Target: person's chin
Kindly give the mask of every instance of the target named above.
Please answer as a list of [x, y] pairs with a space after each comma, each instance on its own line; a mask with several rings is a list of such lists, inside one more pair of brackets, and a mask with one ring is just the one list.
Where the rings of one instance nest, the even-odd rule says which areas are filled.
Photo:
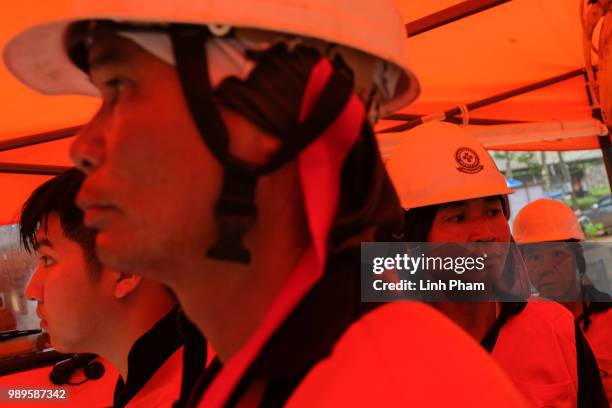
[[57, 351], [61, 353], [67, 354], [72, 353], [72, 350], [71, 350], [67, 347], [66, 346], [62, 340], [56, 336], [51, 332], [48, 332], [49, 336], [49, 342], [52, 348]]
[[540, 296], [553, 300], [557, 301], [562, 300], [561, 298], [563, 294], [563, 292], [559, 286], [555, 285], [550, 285], [540, 290]]
[[101, 230], [96, 235], [96, 248], [98, 256], [103, 264], [112, 267], [116, 267], [114, 264], [119, 253], [130, 248], [126, 243], [125, 236], [114, 231], [110, 230]]
[[124, 234], [115, 234], [113, 230], [106, 232], [99, 232], [96, 237], [96, 250], [98, 257], [102, 264], [108, 267], [119, 270], [130, 270], [139, 269], [140, 265], [142, 261], [135, 251], [134, 242], [139, 242], [135, 239], [132, 239]]

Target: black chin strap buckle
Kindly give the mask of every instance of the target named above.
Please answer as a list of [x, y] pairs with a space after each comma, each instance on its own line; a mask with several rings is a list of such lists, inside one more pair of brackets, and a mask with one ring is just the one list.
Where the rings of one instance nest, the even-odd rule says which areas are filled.
[[244, 236], [248, 230], [255, 222], [257, 214], [257, 209], [255, 205], [255, 192], [257, 181], [257, 176], [255, 172], [241, 171], [226, 166], [223, 180], [222, 191], [216, 205], [215, 212], [218, 229], [218, 238], [216, 243], [208, 249], [207, 256], [211, 258], [248, 264], [251, 260], [250, 254], [243, 244]]

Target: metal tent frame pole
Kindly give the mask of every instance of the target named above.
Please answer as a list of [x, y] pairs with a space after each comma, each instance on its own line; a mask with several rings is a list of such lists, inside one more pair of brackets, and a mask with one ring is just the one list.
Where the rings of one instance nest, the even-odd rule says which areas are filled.
[[[72, 137], [81, 129], [81, 126], [66, 128], [52, 131], [35, 134], [17, 138], [0, 141], [0, 152], [22, 148]], [[57, 175], [69, 169], [71, 167], [20, 163], [6, 163], [0, 162], [0, 173], [22, 174], [35, 175]]]
[[32, 164], [12, 163], [8, 163], [0, 162], [0, 173], [24, 174], [33, 175], [57, 175], [62, 173], [66, 171], [72, 167], [60, 166], [46, 165]]
[[0, 141], [0, 152], [39, 144], [64, 139], [74, 136], [81, 128], [81, 126], [77, 126], [73, 127], [67, 128], [46, 132], [40, 133], [22, 137]]
[[[576, 77], [584, 74], [585, 70], [583, 67], [563, 74], [540, 81], [521, 87], [470, 103], [466, 105], [467, 110], [470, 111], [486, 106], [545, 87]], [[377, 133], [388, 133], [405, 131], [424, 123], [429, 120], [436, 119], [445, 120], [461, 114], [461, 107], [456, 107], [437, 114], [423, 116], [403, 124], [387, 128], [380, 131]]]
[[[499, 119], [487, 118], [479, 118], [469, 117], [469, 124], [478, 125], [482, 125], [486, 126], [491, 125], [515, 124], [526, 123], [530, 123], [530, 121], [514, 120]], [[414, 120], [426, 115], [418, 114], [411, 114], [395, 113], [382, 118], [384, 120], [406, 121], [406, 122]], [[462, 123], [462, 119], [458, 117], [451, 117], [444, 120], [446, 122], [460, 124]]]
[[[604, 163], [606, 170], [607, 175], [610, 188], [612, 192], [612, 143], [609, 135], [605, 136], [599, 136], [598, 139], [601, 150]], [[609, 126], [609, 131], [612, 131]]]
[[455, 5], [416, 20], [406, 24], [406, 29], [408, 37], [412, 37], [450, 23], [481, 12], [508, 2], [511, 0], [470, 0], [464, 1]]
[[[598, 140], [606, 170], [609, 186], [612, 192], [612, 143], [609, 135], [605, 136], [599, 136]], [[604, 123], [603, 117], [600, 106], [596, 104], [591, 92], [591, 88], [589, 85], [589, 80], [585, 69], [583, 76], [585, 81], [585, 90], [591, 107], [592, 117]], [[612, 130], [608, 125], [608, 131], [611, 132]]]

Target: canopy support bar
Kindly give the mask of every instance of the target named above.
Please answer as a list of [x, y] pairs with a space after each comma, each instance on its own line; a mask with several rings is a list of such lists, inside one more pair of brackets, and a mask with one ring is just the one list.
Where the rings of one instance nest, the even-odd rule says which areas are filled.
[[81, 128], [80, 126], [73, 127], [46, 132], [22, 137], [0, 141], [0, 152], [34, 145], [71, 137], [75, 135]]
[[[501, 119], [485, 118], [477, 118], [469, 117], [469, 124], [478, 125], [495, 125], [508, 124], [529, 123], [528, 121], [514, 120]], [[382, 120], [407, 121], [411, 121], [425, 115], [417, 114], [409, 114], [395, 113], [382, 118]], [[461, 124], [463, 119], [455, 117], [451, 117], [444, 120], [446, 122]]]
[[[470, 111], [499, 102], [517, 96], [536, 90], [579, 76], [584, 74], [585, 68], [580, 68], [575, 70], [553, 77], [524, 86], [473, 102], [466, 104], [467, 111]], [[387, 133], [398, 132], [408, 130], [434, 118], [442, 120], [461, 114], [461, 107], [456, 107], [437, 114], [423, 116], [403, 124], [381, 130], [377, 133]]]
[[11, 163], [4, 163], [0, 162], [0, 173], [26, 174], [33, 175], [57, 175], [62, 173], [70, 169], [71, 167], [62, 166], [44, 165], [33, 164]]
[[[599, 135], [598, 139], [601, 150], [604, 163], [609, 184], [611, 190], [612, 192], [612, 145], [610, 135], [600, 136]], [[612, 129], [608, 129], [612, 131], [612, 130]]]
[[471, 0], [464, 1], [455, 5], [426, 16], [406, 24], [406, 28], [408, 37], [412, 37], [450, 23], [478, 13], [497, 6], [510, 1], [511, 0]]
[[[609, 186], [612, 192], [612, 145], [610, 135], [600, 136], [598, 138], [599, 146], [600, 146], [608, 180]], [[604, 122], [600, 106], [596, 102], [591, 92], [591, 88], [589, 85], [589, 80], [586, 70], [583, 75], [585, 82], [585, 88], [589, 103], [592, 108], [592, 117], [602, 122]], [[612, 132], [612, 128], [608, 127], [609, 132]]]

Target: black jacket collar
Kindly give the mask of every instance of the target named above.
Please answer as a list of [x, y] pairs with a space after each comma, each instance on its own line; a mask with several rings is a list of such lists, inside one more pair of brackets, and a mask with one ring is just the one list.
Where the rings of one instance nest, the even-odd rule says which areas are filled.
[[177, 305], [148, 331], [133, 344], [128, 356], [128, 371], [127, 382], [120, 377], [115, 388], [113, 407], [122, 408], [138, 393], [169, 357], [183, 345], [183, 340], [176, 325], [180, 310]]

